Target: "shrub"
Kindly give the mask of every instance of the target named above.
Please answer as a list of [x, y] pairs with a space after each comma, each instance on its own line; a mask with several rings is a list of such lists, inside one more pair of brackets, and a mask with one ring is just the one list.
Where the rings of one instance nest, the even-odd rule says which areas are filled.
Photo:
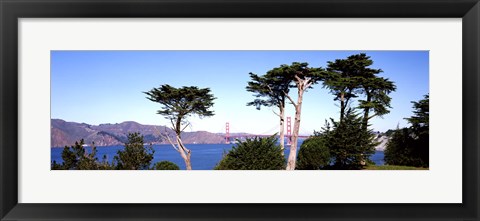
[[157, 170], [180, 170], [179, 166], [172, 162], [168, 161], [160, 161], [162, 162], [158, 162], [154, 165], [154, 169]]
[[58, 165], [56, 161], [53, 161], [51, 165], [51, 169], [56, 170], [97, 170], [98, 166], [96, 154], [97, 152], [95, 145], [92, 143], [91, 151], [89, 152], [85, 149], [84, 144], [85, 144], [83, 139], [81, 139], [80, 142], [75, 142], [75, 145], [69, 147], [65, 146], [62, 152], [62, 157], [63, 163]]
[[428, 135], [415, 139], [415, 135], [411, 128], [402, 128], [393, 133], [392, 137], [387, 144], [385, 151], [384, 159], [386, 164], [391, 165], [413, 166], [416, 167], [428, 167], [428, 154], [426, 158], [424, 154], [426, 148], [428, 152]]
[[214, 169], [218, 170], [280, 170], [285, 168], [285, 159], [283, 155], [280, 146], [276, 145], [277, 140], [274, 136], [266, 138], [260, 138], [248, 139], [244, 142], [240, 142], [237, 146], [232, 148], [217, 165]]
[[82, 139], [74, 145], [69, 147], [65, 146], [62, 152], [62, 158], [63, 162], [59, 165], [55, 160], [51, 164], [51, 170], [111, 170], [115, 169], [126, 170], [150, 169], [150, 165], [153, 158], [154, 151], [151, 145], [147, 147], [144, 147], [143, 142], [143, 137], [138, 133], [130, 133], [128, 136], [128, 141], [125, 145], [125, 150], [119, 150], [114, 158], [112, 163], [109, 163], [105, 154], [101, 162], [99, 162], [96, 156], [97, 152], [96, 147], [93, 142], [89, 151], [84, 146], [84, 140]]
[[299, 151], [297, 164], [295, 169], [302, 170], [317, 170], [329, 165], [331, 157], [328, 148], [325, 144], [325, 140], [321, 137], [312, 137], [305, 140], [302, 144]]
[[348, 109], [342, 122], [338, 122], [331, 119], [332, 125], [332, 128], [328, 122], [320, 135], [324, 136], [326, 146], [328, 147], [334, 164], [330, 169], [361, 169], [367, 165], [367, 160], [371, 155], [375, 153], [375, 146], [378, 145], [374, 135], [371, 130], [364, 128], [362, 124], [363, 118], [359, 117], [353, 110]]
[[114, 156], [114, 160], [117, 164], [115, 169], [126, 170], [132, 170], [149, 169], [151, 162], [153, 159], [154, 151], [151, 145], [144, 147], [144, 141], [143, 136], [138, 133], [129, 133], [127, 137], [129, 141], [125, 145], [125, 149], [118, 151], [116, 156]]
[[404, 118], [412, 125], [407, 128], [398, 129], [394, 132], [390, 141], [389, 141], [385, 150], [385, 162], [390, 165], [399, 165], [421, 167], [429, 167], [429, 95], [427, 94], [423, 99], [417, 102], [413, 101], [414, 115], [409, 118]]

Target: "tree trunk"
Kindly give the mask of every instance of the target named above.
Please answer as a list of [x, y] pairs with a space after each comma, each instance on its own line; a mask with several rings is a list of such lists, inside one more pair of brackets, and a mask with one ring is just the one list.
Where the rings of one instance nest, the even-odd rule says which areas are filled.
[[345, 103], [344, 98], [344, 94], [342, 91], [340, 99], [341, 104], [340, 117], [340, 123], [344, 121], [343, 120], [345, 112]]
[[[368, 122], [369, 112], [370, 108], [369, 107], [365, 107], [364, 110], [363, 125], [362, 125], [364, 130], [365, 129], [368, 127]], [[371, 100], [371, 96], [370, 93], [367, 92], [367, 100], [366, 98], [367, 104], [370, 104]]]
[[182, 158], [184, 159], [187, 171], [188, 170], [192, 170], [191, 163], [191, 151], [184, 146], [181, 140], [180, 134], [176, 136], [177, 140], [177, 143], [179, 147], [178, 150]]
[[280, 120], [280, 130], [279, 139], [280, 145], [282, 152], [282, 157], [284, 154], [284, 124], [285, 114], [284, 107], [281, 107], [279, 108], [280, 110], [279, 116]]
[[300, 125], [301, 109], [302, 105], [303, 93], [304, 92], [303, 87], [299, 89], [298, 94], [298, 98], [297, 103], [295, 109], [296, 110], [295, 115], [294, 126], [292, 136], [292, 143], [291, 143], [289, 155], [286, 170], [295, 170], [296, 162], [296, 155], [298, 142], [298, 138]]

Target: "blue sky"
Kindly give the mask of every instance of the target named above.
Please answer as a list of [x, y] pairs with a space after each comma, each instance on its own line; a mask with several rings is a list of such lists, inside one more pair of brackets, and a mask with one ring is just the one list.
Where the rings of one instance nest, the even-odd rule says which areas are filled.
[[[397, 124], [401, 127], [408, 125], [404, 118], [412, 115], [412, 101], [420, 100], [429, 90], [429, 58], [428, 51], [51, 51], [51, 117], [71, 121], [91, 124], [112, 123], [120, 123], [124, 121], [135, 121], [143, 124], [160, 125], [169, 125], [168, 121], [156, 113], [160, 105], [146, 99], [144, 92], [166, 83], [175, 87], [188, 86], [209, 87], [216, 98], [213, 108], [215, 116], [201, 119], [197, 117], [190, 117], [191, 126], [185, 131], [194, 131], [225, 132], [225, 122], [230, 122], [230, 132], [271, 133], [278, 131], [278, 117], [272, 113], [276, 108], [263, 108], [259, 110], [245, 104], [254, 99], [253, 94], [244, 90], [251, 72], [262, 75], [269, 70], [282, 64], [290, 64], [294, 62], [308, 62], [311, 67], [326, 67], [328, 61], [345, 58], [351, 54], [366, 53], [374, 61], [373, 68], [379, 68], [385, 71], [378, 76], [388, 78], [396, 84], [397, 90], [391, 94], [392, 100], [392, 111], [382, 118], [374, 118], [371, 122], [373, 130], [383, 131], [396, 128]], [[327, 118], [338, 118], [339, 106], [333, 100], [334, 96], [319, 84], [305, 93], [302, 114], [300, 134], [310, 134], [315, 130], [320, 130]], [[287, 104], [287, 116], [294, 117], [294, 108]], [[291, 89], [292, 95], [296, 94], [296, 89]]]

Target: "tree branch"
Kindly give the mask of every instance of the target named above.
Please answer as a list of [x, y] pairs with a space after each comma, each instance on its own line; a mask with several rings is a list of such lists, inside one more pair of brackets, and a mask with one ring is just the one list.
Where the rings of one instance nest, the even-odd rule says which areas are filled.
[[273, 110], [272, 111], [273, 113], [279, 117], [282, 117], [280, 115]]
[[271, 87], [269, 87], [271, 86], [267, 84], [264, 86], [267, 86], [268, 90], [273, 94], [274, 93]]
[[284, 91], [284, 93], [287, 98], [288, 99], [289, 99], [292, 105], [296, 108], [297, 108], [297, 106], [293, 99], [286, 93]]
[[294, 76], [297, 81], [298, 82], [302, 82], [303, 80], [299, 77], [297, 76], [299, 75], [294, 75]]
[[154, 127], [154, 128], [160, 136], [161, 135], [162, 135], [158, 128], [155, 126]]
[[183, 132], [186, 128], [186, 127], [190, 125], [190, 123], [187, 123], [183, 129], [180, 131]]
[[173, 147], [176, 151], [180, 152], [179, 148], [175, 145], [168, 135], [161, 134], [161, 136], [165, 137]]
[[172, 118], [170, 118], [170, 120], [172, 127], [171, 129], [175, 131], [176, 131], [176, 128]]
[[308, 89], [313, 83], [313, 81], [311, 81], [311, 78], [305, 81], [306, 82], [305, 89]]
[[187, 149], [184, 145], [180, 137], [177, 135], [177, 140], [179, 144], [179, 146], [183, 149], [181, 150], [185, 152], [189, 155], [191, 154], [191, 150]]
[[375, 113], [376, 114], [372, 114], [374, 115], [368, 117], [367, 119], [369, 120], [373, 118], [374, 117], [381, 116], [379, 115]]

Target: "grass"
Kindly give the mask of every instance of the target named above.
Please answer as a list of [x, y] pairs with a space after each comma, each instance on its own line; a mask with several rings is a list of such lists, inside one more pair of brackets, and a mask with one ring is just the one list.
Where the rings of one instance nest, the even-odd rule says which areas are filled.
[[405, 166], [387, 165], [380, 166], [374, 165], [369, 165], [371, 166], [367, 166], [364, 170], [427, 170], [430, 168], [415, 167], [409, 166]]

